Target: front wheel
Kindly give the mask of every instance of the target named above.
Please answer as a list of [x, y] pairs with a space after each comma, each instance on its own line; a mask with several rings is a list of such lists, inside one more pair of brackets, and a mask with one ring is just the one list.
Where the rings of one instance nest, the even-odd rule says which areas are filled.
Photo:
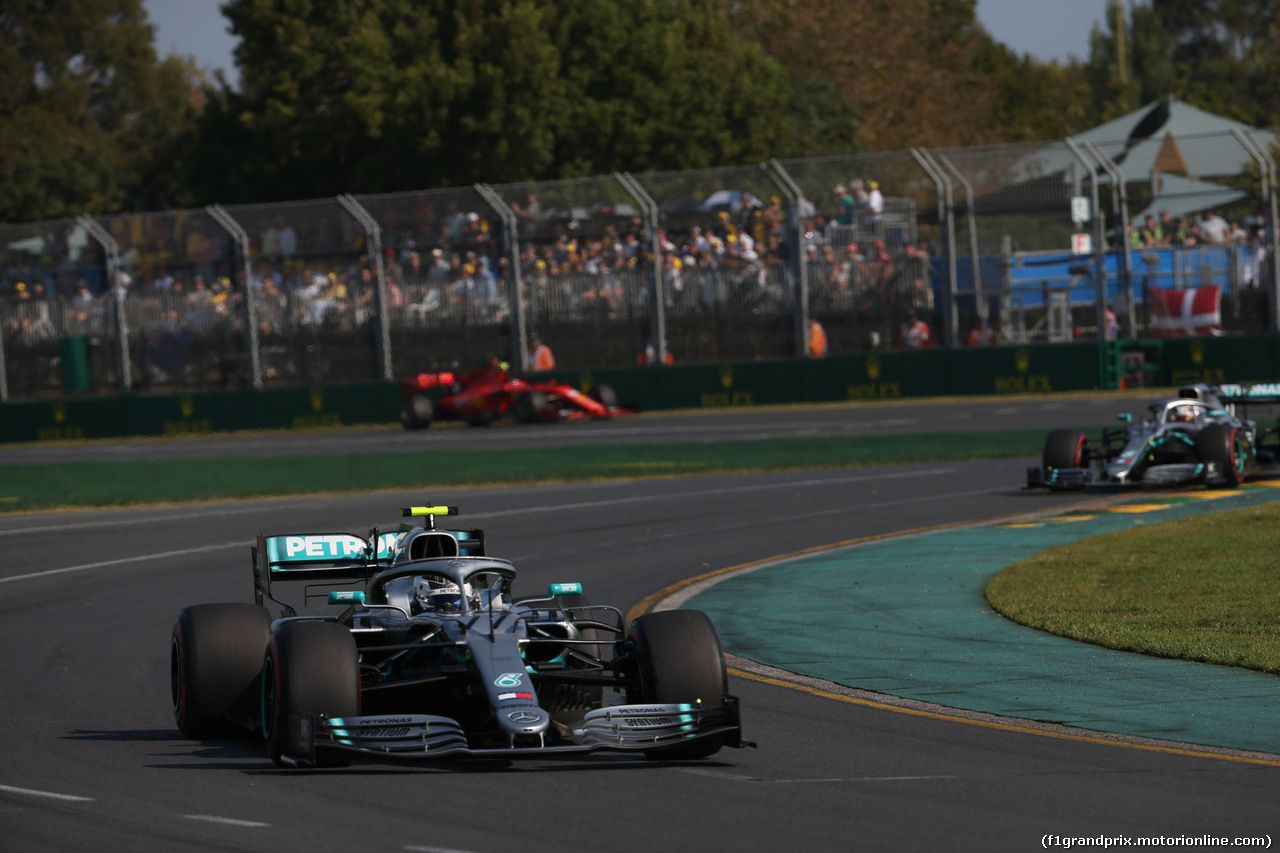
[[1248, 460], [1243, 441], [1237, 429], [1226, 423], [1215, 423], [1207, 426], [1202, 430], [1197, 440], [1197, 452], [1202, 462], [1213, 463], [1224, 478], [1223, 485], [1227, 488], [1236, 488], [1244, 481]]
[[1043, 450], [1043, 462], [1045, 470], [1053, 470], [1063, 468], [1085, 468], [1089, 461], [1089, 444], [1086, 434], [1075, 430], [1061, 429], [1052, 431], [1047, 438]]
[[251, 604], [226, 603], [198, 605], [183, 609], [174, 624], [171, 636], [171, 694], [175, 723], [184, 736], [195, 739], [222, 737], [234, 733], [233, 720], [251, 721], [256, 714], [256, 697], [259, 687], [263, 655], [270, 635], [271, 619], [266, 608]]
[[[727, 670], [718, 634], [706, 613], [693, 610], [670, 610], [643, 615], [633, 622], [626, 642], [638, 661], [641, 679], [640, 695], [627, 697], [629, 702], [665, 704], [678, 703], [695, 703], [717, 704], [723, 701], [728, 691]], [[724, 744], [722, 736], [712, 736], [644, 751], [648, 758], [682, 760], [703, 758], [718, 752]]]
[[604, 384], [593, 386], [588, 392], [589, 397], [596, 402], [611, 410], [617, 407], [617, 394], [610, 385]]
[[520, 393], [517, 397], [515, 407], [515, 414], [518, 422], [524, 424], [533, 423], [543, 420], [548, 404], [546, 396], [541, 390], [528, 390]]
[[[271, 637], [262, 667], [261, 715], [267, 752], [275, 763], [283, 765], [290, 741], [291, 718], [306, 714], [331, 718], [357, 716], [360, 708], [360, 686], [357, 648], [349, 630], [340, 624], [322, 621], [299, 621], [282, 624]], [[315, 756], [317, 765], [327, 767], [347, 766], [351, 763], [351, 754], [325, 750], [319, 746]]]

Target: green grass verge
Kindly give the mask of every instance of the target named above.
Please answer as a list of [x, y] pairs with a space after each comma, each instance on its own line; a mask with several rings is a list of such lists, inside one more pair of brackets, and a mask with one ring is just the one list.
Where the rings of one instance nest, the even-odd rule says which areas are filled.
[[1120, 650], [1242, 667], [1280, 675], [1280, 574], [1275, 567], [1275, 555], [1280, 552], [1280, 502], [1203, 515], [1093, 537], [1052, 549], [1005, 568], [986, 588], [987, 601], [999, 612], [1016, 622], [1066, 637]]
[[853, 467], [1022, 456], [1039, 457], [1044, 441], [1043, 429], [748, 441], [693, 442], [680, 444], [591, 445], [538, 449], [508, 449], [222, 459], [68, 463], [0, 466], [0, 511], [18, 511], [67, 506], [107, 506], [336, 492], [622, 478], [680, 476], [730, 472]]

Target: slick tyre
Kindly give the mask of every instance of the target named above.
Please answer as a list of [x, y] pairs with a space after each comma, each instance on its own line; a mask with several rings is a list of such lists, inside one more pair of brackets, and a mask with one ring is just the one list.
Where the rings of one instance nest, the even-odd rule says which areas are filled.
[[[284, 758], [289, 752], [290, 718], [309, 713], [317, 717], [345, 717], [358, 715], [360, 708], [360, 688], [357, 647], [348, 629], [338, 623], [319, 621], [284, 622], [272, 635], [267, 646], [262, 668], [261, 714], [266, 750], [276, 764], [285, 764]], [[352, 760], [350, 754], [317, 747], [315, 757], [317, 766], [328, 767], [348, 766]]]
[[1082, 468], [1087, 466], [1089, 461], [1089, 443], [1085, 434], [1076, 430], [1062, 429], [1051, 431], [1046, 440], [1043, 451], [1043, 463], [1046, 470], [1065, 468]]
[[[728, 690], [727, 671], [718, 634], [706, 614], [692, 610], [673, 610], [646, 614], [633, 621], [626, 643], [639, 664], [641, 687], [638, 695], [628, 696], [628, 702], [657, 703], [720, 703]], [[684, 760], [704, 758], [718, 752], [723, 745], [723, 737], [714, 736], [644, 751], [648, 758], [667, 760]]]
[[404, 398], [400, 409], [399, 418], [402, 425], [406, 430], [413, 430], [428, 429], [434, 417], [434, 405], [429, 398], [419, 395]]
[[515, 408], [516, 420], [520, 423], [525, 424], [534, 423], [542, 420], [548, 404], [546, 396], [543, 392], [535, 390], [522, 391], [517, 397]]
[[233, 718], [248, 723], [256, 717], [263, 654], [270, 635], [271, 619], [267, 610], [259, 605], [227, 603], [191, 606], [181, 611], [172, 629], [171, 642], [171, 691], [174, 716], [178, 728], [187, 738], [200, 739], [225, 737], [236, 733]]
[[1235, 488], [1241, 485], [1245, 477], [1247, 462], [1245, 450], [1237, 429], [1226, 423], [1214, 423], [1205, 427], [1197, 439], [1197, 452], [1202, 462], [1214, 463], [1223, 477], [1222, 485], [1227, 488]]
[[604, 384], [593, 386], [588, 392], [588, 396], [593, 400], [611, 410], [617, 406], [617, 394], [610, 385]]

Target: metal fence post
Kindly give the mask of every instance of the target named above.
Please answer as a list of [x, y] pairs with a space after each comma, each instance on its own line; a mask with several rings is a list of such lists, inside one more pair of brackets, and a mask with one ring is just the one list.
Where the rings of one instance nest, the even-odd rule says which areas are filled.
[[512, 363], [522, 372], [529, 370], [527, 320], [525, 310], [525, 291], [521, 267], [519, 240], [519, 226], [514, 212], [498, 193], [487, 185], [476, 183], [473, 188], [503, 221], [506, 238], [509, 276], [508, 285], [508, 295], [511, 305], [511, 324], [513, 343]]
[[[1095, 275], [1095, 321], [1099, 346], [1099, 361], [1100, 377], [1099, 386], [1105, 388], [1112, 387], [1111, 376], [1115, 371], [1109, 369], [1111, 362], [1108, 356], [1105, 323], [1107, 299], [1104, 234], [1102, 218], [1100, 214], [1097, 169], [1085, 156], [1080, 149], [1069, 137], [1063, 140], [1069, 149], [1089, 174], [1091, 190], [1091, 214], [1094, 226], [1093, 230]], [[1068, 292], [1068, 305], [1070, 305], [1070, 296]]]
[[659, 211], [657, 203], [631, 174], [618, 172], [613, 175], [639, 205], [644, 214], [645, 226], [649, 235], [653, 257], [652, 284], [650, 291], [650, 315], [651, 335], [656, 351], [657, 365], [661, 366], [667, 363], [666, 307], [662, 291], [662, 280], [663, 270], [661, 242], [659, 238]]
[[947, 261], [947, 306], [946, 327], [944, 331], [944, 343], [949, 349], [958, 346], [959, 337], [958, 333], [959, 319], [957, 296], [957, 263], [955, 249], [955, 229], [953, 211], [953, 186], [950, 179], [923, 149], [913, 149], [909, 150], [915, 160], [934, 182], [938, 196], [939, 235], [945, 238]]
[[375, 301], [374, 312], [376, 323], [375, 335], [377, 364], [380, 376], [383, 380], [391, 381], [394, 377], [387, 305], [385, 271], [382, 243], [382, 229], [372, 215], [351, 194], [340, 194], [336, 200], [365, 230], [370, 251], [374, 259], [375, 280], [374, 297]]
[[795, 330], [797, 354], [802, 357], [808, 354], [810, 342], [809, 305], [810, 284], [808, 280], [808, 266], [804, 257], [804, 235], [801, 212], [805, 199], [803, 191], [776, 158], [760, 166], [787, 198], [789, 203], [788, 226], [791, 232], [790, 238], [793, 248], [790, 259], [795, 283]]
[[966, 200], [966, 219], [969, 236], [971, 274], [975, 298], [975, 309], [984, 334], [989, 330], [989, 310], [981, 277], [981, 263], [979, 248], [975, 202], [972, 185], [945, 155], [939, 153], [934, 159], [952, 172], [965, 188]]
[[1276, 253], [1280, 245], [1277, 233], [1276, 164], [1264, 146], [1250, 132], [1243, 132], [1233, 127], [1232, 134], [1258, 166], [1260, 178], [1260, 202], [1266, 205], [1269, 216], [1263, 217], [1269, 222], [1267, 240], [1270, 280], [1265, 290], [1267, 296], [1269, 317], [1268, 321], [1271, 332], [1280, 330], [1280, 320], [1277, 316], [1277, 307], [1280, 303], [1280, 265], [1277, 261]]
[[132, 389], [131, 365], [129, 359], [129, 332], [124, 303], [124, 290], [120, 277], [119, 245], [95, 219], [87, 215], [81, 215], [74, 221], [102, 246], [106, 255], [107, 275], [111, 296], [114, 329], [116, 336], [116, 357], [118, 372], [118, 385], [121, 395], [131, 394]]
[[1117, 204], [1116, 215], [1121, 220], [1118, 224], [1120, 245], [1121, 272], [1120, 289], [1125, 295], [1128, 326], [1131, 338], [1137, 338], [1137, 330], [1132, 283], [1132, 272], [1129, 233], [1130, 224], [1127, 199], [1127, 190], [1123, 174], [1118, 165], [1103, 150], [1096, 142], [1086, 141], [1085, 148], [1107, 172], [1113, 184], [1113, 204]]
[[252, 273], [250, 258], [250, 241], [243, 227], [220, 205], [212, 205], [205, 208], [206, 213], [218, 223], [232, 237], [240, 251], [244, 278], [243, 313], [243, 321], [245, 325], [245, 354], [251, 386], [256, 389], [262, 389], [262, 377], [261, 362], [258, 341], [258, 330], [255, 317]]

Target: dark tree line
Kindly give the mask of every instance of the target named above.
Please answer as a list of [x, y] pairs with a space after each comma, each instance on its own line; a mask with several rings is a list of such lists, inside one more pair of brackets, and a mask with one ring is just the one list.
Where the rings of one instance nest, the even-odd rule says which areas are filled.
[[1280, 121], [1280, 0], [1151, 0], [1132, 4], [1119, 34], [1113, 9], [1093, 34], [1089, 58], [1064, 65], [1040, 62], [994, 41], [976, 21], [974, 0], [314, 0], [228, 0], [222, 8], [237, 42], [238, 90], [180, 58], [158, 58], [141, 0], [5, 0], [0, 15], [0, 222], [22, 222], [82, 213], [312, 198], [344, 192], [378, 192], [466, 185], [748, 164], [766, 159], [1061, 138], [1171, 93], [1202, 108], [1263, 127]]

